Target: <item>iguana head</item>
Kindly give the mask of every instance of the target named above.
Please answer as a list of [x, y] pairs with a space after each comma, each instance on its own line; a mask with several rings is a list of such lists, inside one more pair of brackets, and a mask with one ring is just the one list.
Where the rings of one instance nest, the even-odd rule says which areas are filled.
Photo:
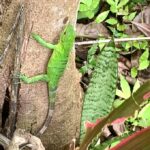
[[68, 24], [65, 28], [61, 35], [60, 40], [61, 44], [63, 47], [63, 49], [67, 49], [68, 50], [72, 49], [75, 39], [75, 34], [74, 27], [70, 24]]

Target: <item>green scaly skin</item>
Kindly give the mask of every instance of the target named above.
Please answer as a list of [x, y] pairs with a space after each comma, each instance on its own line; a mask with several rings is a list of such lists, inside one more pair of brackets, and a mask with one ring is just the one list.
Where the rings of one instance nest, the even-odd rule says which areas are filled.
[[51, 50], [53, 50], [53, 52], [49, 60], [47, 67], [47, 73], [31, 77], [27, 77], [27, 76], [22, 74], [20, 75], [20, 79], [25, 83], [29, 84], [34, 83], [39, 81], [43, 81], [48, 83], [49, 102], [49, 107], [46, 119], [41, 129], [39, 130], [38, 131], [36, 135], [38, 136], [43, 134], [47, 128], [51, 121], [53, 115], [55, 104], [56, 92], [59, 80], [63, 74], [67, 64], [69, 55], [73, 47], [74, 42], [75, 38], [75, 33], [74, 29], [72, 25], [68, 24], [65, 28], [61, 34], [58, 44], [54, 45], [47, 42], [38, 35], [33, 33], [32, 36], [35, 40], [43, 46]]

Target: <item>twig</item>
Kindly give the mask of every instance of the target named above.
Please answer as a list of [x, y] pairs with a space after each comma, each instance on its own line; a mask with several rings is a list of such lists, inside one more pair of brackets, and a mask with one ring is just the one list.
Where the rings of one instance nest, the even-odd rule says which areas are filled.
[[[108, 43], [112, 40], [110, 39], [103, 39], [105, 40], [100, 40], [90, 41], [76, 42], [75, 41], [75, 45], [87, 45], [91, 44], [104, 43]], [[114, 42], [121, 42], [134, 41], [150, 40], [150, 37], [140, 37], [136, 38], [126, 38], [114, 39]]]
[[[29, 28], [30, 29], [26, 32], [25, 30], [25, 33], [22, 47], [21, 52], [23, 54], [26, 54], [26, 52], [28, 45], [30, 37], [32, 30], [33, 26], [33, 22], [31, 22]], [[21, 64], [22, 64], [25, 58], [24, 56], [26, 55], [23, 56], [22, 54], [21, 58]]]
[[6, 137], [4, 135], [0, 134], [0, 144], [6, 149], [8, 146], [10, 142], [10, 140]]
[[19, 4], [21, 5], [20, 7], [22, 8], [20, 13], [18, 22], [19, 28], [18, 26], [17, 40], [17, 44], [15, 57], [14, 66], [14, 70], [12, 82], [11, 89], [11, 99], [10, 104], [9, 117], [7, 121], [6, 129], [7, 133], [6, 132], [7, 137], [11, 138], [15, 130], [16, 121], [17, 111], [17, 107], [18, 95], [19, 85], [15, 83], [19, 83], [19, 79], [17, 77], [16, 79], [16, 74], [19, 74], [20, 70], [20, 55], [23, 41], [24, 27], [25, 23], [24, 14], [24, 6], [23, 4]]
[[17, 129], [14, 133], [12, 140], [9, 142], [9, 145], [7, 149], [10, 150], [22, 150], [19, 148], [19, 144], [20, 145], [24, 143], [28, 143], [30, 144], [30, 148], [33, 150], [45, 150], [45, 149], [40, 139], [27, 132], [23, 129]]
[[18, 24], [21, 13], [23, 10], [23, 5], [20, 5], [19, 11], [18, 12], [14, 23], [7, 38], [6, 41], [6, 45], [2, 55], [0, 57], [0, 66], [2, 64], [7, 53], [9, 49], [11, 41], [14, 35], [15, 30]]

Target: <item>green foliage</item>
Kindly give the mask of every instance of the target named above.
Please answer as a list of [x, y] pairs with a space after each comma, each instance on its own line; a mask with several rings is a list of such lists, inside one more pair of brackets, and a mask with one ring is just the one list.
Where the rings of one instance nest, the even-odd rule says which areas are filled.
[[95, 54], [98, 47], [97, 44], [93, 44], [95, 45], [92, 45], [90, 49], [88, 51], [87, 60], [86, 64], [82, 67], [81, 66], [80, 72], [83, 74], [88, 73], [88, 71], [93, 69], [95, 67], [96, 61], [94, 54]]
[[110, 6], [110, 11], [113, 13], [117, 13], [118, 15], [121, 10], [122, 12], [123, 7], [130, 1], [128, 0], [106, 0], [106, 1]]
[[138, 73], [138, 70], [143, 70], [148, 68], [150, 64], [149, 57], [149, 50], [147, 42], [146, 44], [144, 43], [139, 44], [141, 43], [137, 44], [136, 43], [136, 48], [142, 49], [145, 48], [144, 52], [142, 53], [139, 59], [139, 65], [136, 69], [136, 67], [131, 68], [131, 75], [134, 79], [137, 75]]
[[[120, 84], [121, 90], [117, 89], [116, 91], [116, 95], [120, 98], [127, 99], [131, 96], [131, 91], [130, 86], [126, 79], [124, 79], [126, 78], [121, 75], [120, 78]], [[140, 86], [140, 84], [139, 80], [136, 80], [136, 81], [133, 87], [132, 94], [138, 90]]]
[[138, 4], [142, 5], [146, 5], [149, 4], [149, 0], [132, 0], [130, 3], [129, 8], [133, 8], [134, 6]]
[[116, 87], [117, 73], [117, 55], [114, 47], [113, 47], [109, 45], [104, 48], [98, 56], [97, 59], [96, 65], [94, 71], [92, 75], [91, 81], [89, 85], [88, 89], [85, 95], [82, 113], [81, 124], [81, 128], [80, 137], [81, 141], [85, 133], [85, 130], [84, 125], [85, 121], [95, 122], [98, 118], [105, 116], [110, 112], [112, 108], [112, 104], [114, 100]]
[[92, 19], [97, 12], [99, 8], [99, 6], [100, 0], [81, 0], [80, 3], [78, 15], [78, 19], [87, 18]]
[[131, 70], [131, 77], [134, 78], [136, 77], [138, 72], [137, 73], [137, 68], [136, 67], [132, 67]]
[[144, 107], [142, 109], [139, 113], [138, 116], [138, 118], [140, 118], [138, 122], [138, 125], [143, 127], [147, 127], [150, 126], [150, 103], [148, 104]]
[[117, 26], [117, 30], [120, 31], [124, 31], [126, 29], [126, 25], [124, 24], [122, 24], [118, 23]]
[[124, 100], [119, 99], [115, 99], [114, 103], [113, 104], [113, 108], [116, 108], [120, 106], [124, 101]]
[[107, 17], [109, 15], [109, 11], [105, 11], [103, 12], [97, 16], [97, 18], [95, 20], [96, 23], [100, 23], [104, 21]]
[[136, 80], [135, 84], [134, 85], [132, 93], [134, 93], [140, 88], [140, 84], [139, 80]]
[[139, 62], [139, 66], [138, 70], [143, 70], [148, 68], [150, 61], [148, 60], [149, 56], [149, 49], [146, 49], [140, 57]]
[[[100, 133], [102, 129], [106, 124], [110, 123], [116, 119], [118, 118], [125, 117], [133, 116], [136, 109], [137, 110], [141, 108], [138, 106], [147, 100], [144, 101], [144, 97], [148, 92], [149, 94], [150, 88], [150, 80], [145, 83], [134, 93], [133, 94], [130, 98], [124, 101], [120, 106], [115, 109], [107, 116], [103, 118], [97, 123], [96, 123], [94, 127], [90, 128], [86, 134], [86, 135], [80, 147], [80, 150], [85, 149], [86, 149], [89, 144], [90, 144], [94, 137]], [[148, 135], [150, 135], [149, 132]], [[143, 144], [144, 146], [144, 143]]]
[[136, 132], [133, 134], [129, 136], [123, 140], [121, 142], [111, 149], [109, 150], [129, 150], [133, 149], [138, 150], [149, 150], [150, 148], [149, 140], [150, 138], [150, 127], [149, 127], [147, 128], [146, 128]]
[[105, 21], [106, 22], [111, 25], [114, 25], [118, 23], [118, 20], [115, 18], [110, 18]]
[[123, 17], [123, 20], [126, 21], [131, 21], [135, 18], [136, 12], [133, 12], [128, 15]]
[[[111, 107], [113, 102], [111, 97], [110, 103], [109, 107], [107, 104], [110, 100], [105, 97], [109, 97], [109, 92], [111, 91], [112, 85], [114, 81], [108, 79], [111, 71], [107, 70], [101, 70], [108, 67], [105, 65], [111, 63], [106, 61], [111, 59], [103, 53], [106, 51], [107, 47], [98, 55], [96, 62], [96, 58], [94, 55], [97, 49], [90, 49], [91, 56], [88, 52], [89, 57], [87, 62], [85, 66], [83, 67], [84, 73], [91, 69], [95, 68], [90, 84], [84, 99], [83, 110], [82, 114], [81, 127], [81, 134], [80, 138], [82, 138], [85, 133], [84, 125], [85, 121], [95, 122], [97, 119], [107, 115], [111, 111]], [[130, 1], [128, 0], [108, 0], [104, 1], [105, 7], [96, 18], [94, 22], [99, 23], [105, 22], [107, 26], [110, 30], [112, 32], [113, 36], [118, 38], [129, 37], [124, 32], [127, 28], [125, 22], [130, 22], [135, 18], [136, 14], [133, 10], [131, 6], [135, 5], [135, 4], [144, 2], [145, 1], [137, 0]], [[134, 94], [140, 87], [140, 83], [137, 79], [132, 91], [131, 91], [129, 83], [126, 80], [124, 76], [120, 76], [120, 89], [118, 89], [116, 93], [119, 97], [118, 101], [116, 101], [115, 107], [117, 107], [117, 111], [119, 108], [121, 113], [121, 110], [123, 115], [127, 111], [131, 111], [127, 108], [132, 102], [131, 110], [133, 114], [133, 105], [135, 104], [137, 109], [139, 109], [138, 103], [135, 101]], [[140, 57], [139, 62], [139, 66], [131, 68], [131, 75], [134, 79], [138, 75], [138, 71], [141, 70], [147, 69], [150, 61], [148, 60], [149, 56], [149, 47], [146, 41], [139, 42], [135, 41], [133, 42], [123, 42], [119, 44], [119, 49], [127, 51], [131, 51], [142, 50], [143, 54]], [[147, 113], [150, 114], [148, 111], [149, 106], [146, 110], [143, 110], [140, 117], [137, 118], [141, 121], [140, 123], [144, 125], [143, 120], [147, 120], [148, 116], [150, 119], [149, 115], [144, 116], [142, 120], [141, 120], [143, 113]], [[97, 125], [91, 136], [88, 134], [90, 130], [88, 130], [87, 134], [90, 138], [85, 142], [88, 145], [91, 138], [96, 132], [96, 129], [99, 134]], [[88, 18], [93, 18], [96, 13], [92, 13], [87, 15], [82, 9], [83, 14], [84, 12]], [[102, 120], [102, 125], [100, 125], [99, 130], [105, 123], [106, 119]], [[101, 149], [102, 144], [95, 148]], [[99, 45], [100, 49], [103, 45], [101, 42]], [[125, 108], [124, 102], [126, 103], [126, 100], [128, 104]], [[117, 116], [116, 109], [113, 113]], [[116, 118], [113, 115], [109, 118]], [[140, 96], [136, 98], [143, 99]], [[127, 101], [130, 98], [131, 102]], [[88, 136], [84, 137], [86, 140]], [[83, 2], [89, 2], [87, 0]], [[106, 56], [105, 60], [103, 56]], [[92, 1], [90, 0], [90, 5]], [[106, 102], [105, 98], [108, 100]], [[120, 109], [122, 106], [122, 111], [121, 109]], [[107, 83], [106, 81], [107, 78]], [[109, 84], [109, 89], [108, 87]], [[134, 100], [134, 104], [133, 103]]]
[[116, 17], [118, 16], [122, 16], [122, 20], [129, 21], [133, 20], [136, 14], [136, 12], [130, 12], [128, 6], [129, 0], [106, 0], [107, 4], [111, 7], [110, 8], [109, 10], [106, 10], [102, 12], [96, 17], [95, 22], [99, 23], [104, 21], [108, 16], [110, 13], [108, 12], [111, 12], [110, 18], [109, 18], [104, 22], [106, 22], [110, 25], [115, 27], [117, 30], [122, 32], [123, 31], [126, 29], [126, 25], [121, 22], [123, 21], [119, 21], [121, 20]]
[[127, 133], [123, 134], [123, 135], [118, 137], [114, 137], [114, 138], [105, 142], [94, 147], [92, 150], [104, 150], [109, 147], [110, 148], [111, 146], [111, 148], [115, 146], [117, 144], [123, 139], [130, 135], [129, 133]]
[[147, 105], [146, 103], [144, 106], [145, 107], [141, 106], [139, 107], [143, 107], [139, 112], [137, 112], [137, 113], [134, 117], [130, 117], [127, 121], [131, 124], [135, 126], [146, 127], [150, 126], [150, 104], [149, 101]]
[[124, 77], [121, 75], [120, 78], [120, 82], [121, 90], [116, 89], [118, 90], [116, 90], [116, 95], [122, 98], [126, 99], [130, 97], [131, 95], [131, 91], [130, 86]]

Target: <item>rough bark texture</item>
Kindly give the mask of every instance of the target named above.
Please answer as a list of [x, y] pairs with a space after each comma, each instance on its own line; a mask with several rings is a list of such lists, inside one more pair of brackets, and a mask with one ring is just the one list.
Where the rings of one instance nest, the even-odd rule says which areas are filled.
[[[78, 136], [80, 124], [81, 100], [80, 87], [79, 83], [80, 77], [75, 67], [75, 52], [73, 51], [71, 55], [70, 60], [67, 67], [64, 75], [62, 78], [58, 87], [57, 99], [55, 111], [54, 116], [48, 130], [46, 132], [41, 138], [43, 143], [46, 148], [51, 150], [56, 149], [60, 150], [74, 138]], [[56, 42], [64, 26], [64, 22], [67, 16], [71, 23], [75, 24], [76, 20], [76, 16], [78, 3], [78, 0], [59, 0], [55, 1], [49, 0], [43, 0], [39, 1], [35, 0], [26, 1], [27, 14], [27, 25], [33, 22], [33, 28], [32, 32], [38, 33], [44, 38], [50, 42]], [[25, 84], [21, 84], [20, 93], [20, 107], [18, 115], [17, 128], [24, 128], [31, 131], [33, 133], [39, 129], [44, 121], [46, 116], [48, 103], [47, 84], [39, 82], [35, 84], [29, 85]], [[22, 65], [21, 72], [29, 76], [37, 75], [46, 71], [46, 67], [50, 54], [48, 50], [42, 47], [33, 40], [32, 39], [29, 41], [28, 48], [22, 54]]]
[[[81, 104], [81, 90], [79, 82], [80, 80], [80, 76], [75, 66], [75, 51], [72, 51], [68, 65], [64, 74], [60, 82], [58, 87], [57, 98], [56, 106], [54, 116], [50, 125], [46, 132], [41, 138], [44, 145], [47, 150], [56, 150], [67, 149], [65, 146], [74, 138], [78, 137], [80, 124]], [[71, 23], [75, 25], [76, 20], [76, 16], [79, 0], [39, 0], [41, 1], [33, 0], [25, 1], [26, 15], [26, 31], [29, 31], [29, 27], [33, 22], [33, 27], [32, 32], [38, 33], [44, 38], [50, 42], [55, 43], [59, 37], [60, 34], [64, 26], [64, 23], [67, 18], [69, 19]], [[17, 128], [23, 128], [33, 133], [39, 129], [42, 125], [45, 119], [48, 105], [48, 101], [47, 84], [39, 82], [39, 83], [29, 85], [21, 83], [20, 91], [19, 104], [18, 116], [17, 121]], [[34, 40], [30, 39], [26, 50], [22, 51], [22, 57], [21, 55], [22, 63], [21, 72], [29, 76], [38, 75], [36, 74], [45, 73], [48, 60], [50, 56], [50, 52], [46, 49], [42, 47], [37, 43]], [[2, 15], [0, 17], [2, 25], [0, 23], [0, 49], [4, 49], [5, 40], [7, 37], [14, 21], [17, 10], [18, 5], [20, 0], [13, 0], [8, 2], [10, 4], [5, 4], [5, 8]], [[10, 49], [0, 71], [0, 116], [2, 112], [3, 99], [4, 100], [7, 87], [9, 87], [10, 77], [10, 73], [13, 67], [13, 47], [12, 50]], [[6, 1], [0, 0], [1, 3]]]
[[[19, 0], [16, 0], [12, 2], [10, 1], [6, 2], [6, 1], [1, 0], [0, 7], [1, 11], [0, 18], [1, 18], [0, 22], [0, 52], [2, 55], [2, 51], [5, 49], [6, 45], [6, 40], [10, 32], [12, 26], [14, 22], [16, 16], [18, 5]], [[8, 89], [11, 81], [11, 76], [13, 65], [14, 56], [15, 40], [12, 40], [11, 45], [5, 58], [3, 60], [5, 61], [0, 61], [0, 118], [2, 118], [2, 110], [4, 102], [4, 98], [7, 102], [8, 100], [5, 95], [6, 93], [6, 89]], [[2, 119], [0, 119], [0, 125], [3, 125], [2, 124]], [[0, 127], [1, 129], [1, 126]]]

